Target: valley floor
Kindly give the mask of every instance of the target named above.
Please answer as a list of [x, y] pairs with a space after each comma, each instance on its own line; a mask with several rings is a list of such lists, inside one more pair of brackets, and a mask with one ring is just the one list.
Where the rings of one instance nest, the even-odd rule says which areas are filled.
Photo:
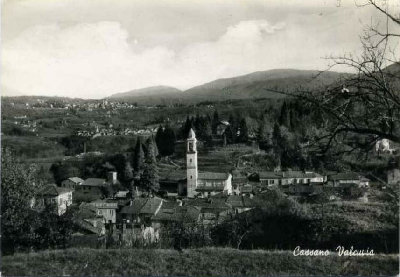
[[4, 276], [142, 276], [146, 275], [157, 276], [253, 276], [290, 275], [294, 276], [307, 275], [375, 276], [380, 275], [393, 276], [399, 274], [399, 255], [384, 255], [380, 254], [370, 257], [340, 257], [333, 253], [326, 257], [314, 257], [296, 256], [290, 251], [240, 250], [225, 248], [203, 248], [201, 249], [185, 249], [181, 252], [174, 250], [162, 249], [78, 249], [56, 250], [25, 254], [16, 254], [12, 256], [3, 256], [2, 261], [2, 272]]

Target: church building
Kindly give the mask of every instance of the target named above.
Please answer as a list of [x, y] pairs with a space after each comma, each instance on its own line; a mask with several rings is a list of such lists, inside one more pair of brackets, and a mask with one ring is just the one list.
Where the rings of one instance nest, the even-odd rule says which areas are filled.
[[186, 158], [187, 159], [186, 166], [187, 187], [186, 189], [187, 193], [187, 197], [192, 198], [196, 196], [205, 197], [214, 195], [218, 193], [223, 193], [228, 195], [232, 194], [232, 175], [229, 173], [203, 172], [198, 172], [197, 155], [197, 141], [193, 129], [190, 129], [187, 141]]

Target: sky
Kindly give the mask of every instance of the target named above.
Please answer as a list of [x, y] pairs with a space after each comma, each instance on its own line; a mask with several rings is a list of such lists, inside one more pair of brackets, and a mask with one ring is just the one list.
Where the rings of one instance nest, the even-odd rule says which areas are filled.
[[[372, 7], [358, 7], [356, 3], [362, 5], [362, 0], [156, 0], [3, 0], [1, 10], [1, 95], [30, 95], [63, 96], [85, 98], [102, 98], [115, 93], [152, 86], [162, 85], [175, 87], [182, 90], [217, 79], [242, 75], [257, 71], [282, 68], [326, 70], [331, 62], [328, 58], [350, 53], [356, 55], [361, 53], [360, 37], [370, 24], [385, 25], [386, 19]], [[400, 10], [399, 0], [389, 1], [389, 8]], [[388, 47], [396, 49], [398, 42], [393, 42]], [[346, 71], [346, 67], [335, 70]]]

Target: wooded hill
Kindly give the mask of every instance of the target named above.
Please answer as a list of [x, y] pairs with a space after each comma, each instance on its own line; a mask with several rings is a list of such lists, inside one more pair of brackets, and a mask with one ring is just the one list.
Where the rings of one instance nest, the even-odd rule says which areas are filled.
[[221, 101], [231, 99], [279, 98], [285, 97], [285, 95], [273, 92], [276, 91], [282, 91], [293, 92], [299, 89], [307, 90], [319, 88], [339, 81], [349, 74], [328, 71], [321, 73], [319, 71], [307, 70], [283, 69], [274, 69], [276, 70], [260, 71], [237, 77], [218, 79], [208, 83], [191, 88], [185, 91], [180, 91], [174, 88], [161, 86], [141, 89], [123, 93], [114, 94], [109, 97], [111, 99], [117, 99], [122, 101], [135, 102], [142, 104], [150, 104], [195, 103], [207, 101]]

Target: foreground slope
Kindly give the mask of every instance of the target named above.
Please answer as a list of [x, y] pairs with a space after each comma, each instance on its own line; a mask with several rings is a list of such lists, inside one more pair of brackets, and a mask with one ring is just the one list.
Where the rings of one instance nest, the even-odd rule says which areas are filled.
[[351, 276], [358, 275], [369, 276], [398, 274], [398, 257], [394, 255], [378, 255], [370, 257], [339, 257], [332, 253], [329, 257], [317, 257], [293, 256], [291, 251], [242, 250], [214, 248], [204, 248], [202, 249], [186, 249], [180, 252], [174, 250], [154, 249], [73, 249], [41, 252], [30, 254], [17, 254], [13, 256], [5, 256], [2, 260], [2, 271], [5, 276], [142, 276], [146, 275], [157, 276], [248, 276], [297, 275], [334, 275]]

